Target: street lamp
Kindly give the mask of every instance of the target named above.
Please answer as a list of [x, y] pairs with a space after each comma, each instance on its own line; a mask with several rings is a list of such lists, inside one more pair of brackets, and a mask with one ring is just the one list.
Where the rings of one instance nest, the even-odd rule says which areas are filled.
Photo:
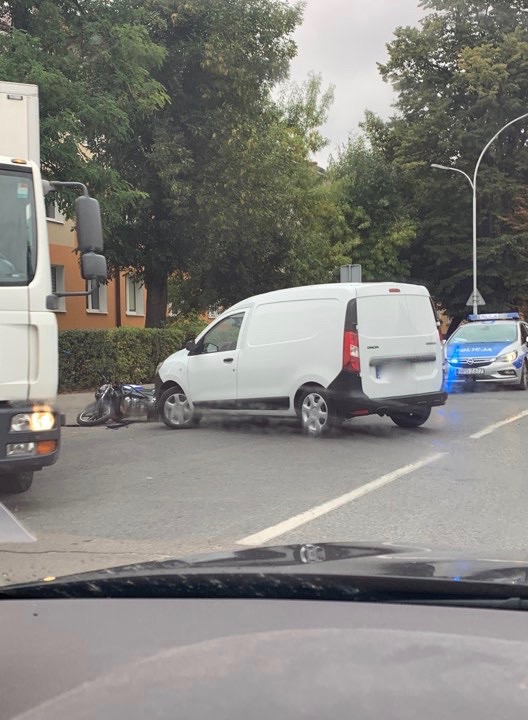
[[477, 161], [473, 175], [473, 179], [466, 173], [458, 168], [435, 164], [430, 165], [433, 168], [457, 172], [465, 176], [472, 188], [473, 202], [472, 206], [473, 220], [473, 291], [472, 295], [473, 301], [473, 314], [477, 314], [478, 310], [477, 293], [478, 293], [477, 284], [477, 174], [483, 157], [489, 147], [503, 131], [513, 124], [523, 119], [528, 117], [527, 112], [504, 125], [490, 140], [483, 149]]

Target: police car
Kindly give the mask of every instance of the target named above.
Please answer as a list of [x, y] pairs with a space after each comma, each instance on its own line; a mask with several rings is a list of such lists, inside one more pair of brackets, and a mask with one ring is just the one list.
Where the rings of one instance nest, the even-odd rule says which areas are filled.
[[445, 378], [448, 391], [453, 384], [472, 381], [513, 385], [523, 390], [528, 389], [528, 325], [520, 319], [519, 313], [507, 313], [481, 314], [468, 316], [468, 322], [460, 326], [449, 339], [445, 346]]

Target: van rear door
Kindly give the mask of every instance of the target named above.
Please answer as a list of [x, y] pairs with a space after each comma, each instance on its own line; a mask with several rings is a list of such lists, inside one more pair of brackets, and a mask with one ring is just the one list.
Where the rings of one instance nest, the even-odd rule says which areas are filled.
[[442, 349], [432, 302], [427, 290], [422, 286], [381, 284], [358, 288], [357, 309], [361, 377], [363, 392], [370, 398], [401, 397], [440, 392], [443, 383]]

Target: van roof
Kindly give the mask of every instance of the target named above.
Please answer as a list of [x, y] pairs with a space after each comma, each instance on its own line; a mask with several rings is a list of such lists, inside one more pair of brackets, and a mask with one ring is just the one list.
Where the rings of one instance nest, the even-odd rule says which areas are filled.
[[279, 301], [289, 299], [323, 297], [329, 293], [336, 297], [342, 297], [348, 295], [353, 297], [370, 296], [383, 294], [392, 288], [398, 288], [403, 294], [424, 295], [430, 295], [426, 287], [417, 284], [390, 282], [371, 283], [331, 283], [287, 288], [249, 297], [230, 307], [229, 311], [262, 302]]

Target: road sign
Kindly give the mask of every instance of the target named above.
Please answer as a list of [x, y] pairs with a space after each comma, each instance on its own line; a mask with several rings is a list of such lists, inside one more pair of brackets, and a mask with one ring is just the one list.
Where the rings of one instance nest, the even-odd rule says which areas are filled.
[[[481, 306], [486, 305], [485, 301], [480, 293], [478, 289], [477, 288], [476, 295], [476, 305]], [[475, 304], [474, 301], [474, 295], [475, 294], [471, 293], [466, 303], [467, 306], [471, 306], [471, 307]]]
[[362, 283], [362, 266], [359, 264], [351, 265], [344, 265], [340, 267], [340, 282], [351, 283]]

